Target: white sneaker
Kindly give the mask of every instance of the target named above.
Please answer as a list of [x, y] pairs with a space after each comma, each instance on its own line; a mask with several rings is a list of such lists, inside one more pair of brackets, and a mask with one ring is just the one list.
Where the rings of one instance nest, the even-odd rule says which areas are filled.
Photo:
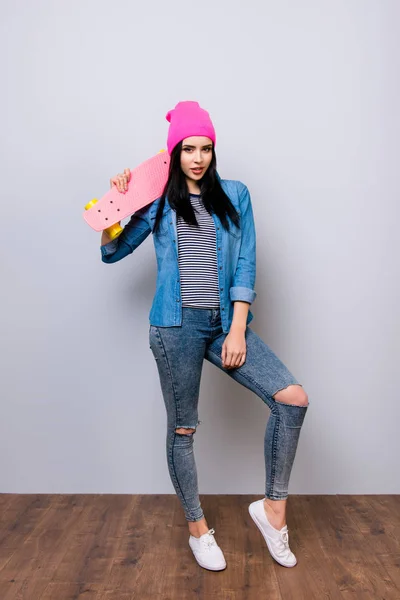
[[289, 547], [289, 535], [287, 525], [286, 525], [280, 530], [275, 529], [269, 522], [266, 515], [264, 507], [264, 500], [262, 499], [250, 504], [248, 508], [251, 517], [261, 532], [266, 542], [269, 552], [276, 561], [283, 566], [288, 567], [292, 567], [296, 565], [297, 561], [295, 556]]
[[209, 529], [209, 531], [198, 538], [194, 536], [190, 535], [189, 540], [189, 544], [192, 550], [196, 560], [201, 567], [215, 571], [226, 569], [226, 562], [222, 550], [218, 545], [213, 535], [216, 531], [213, 529]]

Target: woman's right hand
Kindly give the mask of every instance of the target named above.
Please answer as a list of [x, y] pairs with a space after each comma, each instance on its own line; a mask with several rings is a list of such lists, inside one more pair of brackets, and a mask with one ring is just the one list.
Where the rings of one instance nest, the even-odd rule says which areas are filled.
[[117, 188], [119, 192], [123, 192], [127, 190], [128, 188], [128, 182], [130, 181], [131, 175], [130, 169], [126, 169], [125, 168], [124, 173], [121, 173], [110, 179], [110, 188], [112, 188], [114, 184]]

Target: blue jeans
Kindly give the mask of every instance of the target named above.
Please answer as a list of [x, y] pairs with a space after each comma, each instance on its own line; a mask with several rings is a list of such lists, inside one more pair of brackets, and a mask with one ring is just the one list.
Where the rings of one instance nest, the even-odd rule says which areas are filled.
[[264, 442], [266, 481], [265, 497], [274, 500], [286, 499], [288, 495], [288, 485], [298, 443], [301, 428], [308, 406], [301, 406], [275, 401], [272, 396], [292, 384], [301, 385], [280, 360], [255, 332], [248, 325], [245, 332], [246, 346], [246, 362], [239, 368], [223, 369], [221, 357], [222, 346], [227, 334], [222, 332], [220, 308], [209, 309], [184, 307], [182, 325], [177, 327], [161, 327], [150, 325], [149, 341], [158, 369], [163, 397], [167, 413], [167, 425], [166, 448], [168, 466], [171, 479], [188, 521], [198, 521], [204, 517], [199, 498], [197, 472], [193, 449], [193, 433], [179, 434], [175, 430], [180, 428], [195, 429], [200, 422], [198, 418], [198, 404], [201, 375], [204, 357], [222, 370], [229, 376], [257, 394], [268, 406], [271, 412], [266, 427]]

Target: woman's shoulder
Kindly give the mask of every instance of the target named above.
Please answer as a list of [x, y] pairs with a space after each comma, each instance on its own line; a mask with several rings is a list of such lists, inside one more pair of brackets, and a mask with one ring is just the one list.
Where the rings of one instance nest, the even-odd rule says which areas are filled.
[[224, 190], [228, 195], [231, 194], [235, 196], [239, 199], [247, 189], [247, 187], [241, 180], [220, 179], [220, 183]]
[[241, 189], [244, 189], [246, 186], [242, 181], [238, 180], [224, 179], [220, 179], [221, 184], [227, 185], [230, 186]]

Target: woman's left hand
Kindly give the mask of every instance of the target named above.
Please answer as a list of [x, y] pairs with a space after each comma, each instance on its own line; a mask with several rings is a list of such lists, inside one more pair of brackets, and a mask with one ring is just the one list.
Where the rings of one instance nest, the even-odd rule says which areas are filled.
[[246, 347], [245, 332], [243, 331], [231, 329], [226, 337], [222, 347], [222, 352], [221, 356], [223, 369], [237, 368], [243, 365], [246, 359]]

